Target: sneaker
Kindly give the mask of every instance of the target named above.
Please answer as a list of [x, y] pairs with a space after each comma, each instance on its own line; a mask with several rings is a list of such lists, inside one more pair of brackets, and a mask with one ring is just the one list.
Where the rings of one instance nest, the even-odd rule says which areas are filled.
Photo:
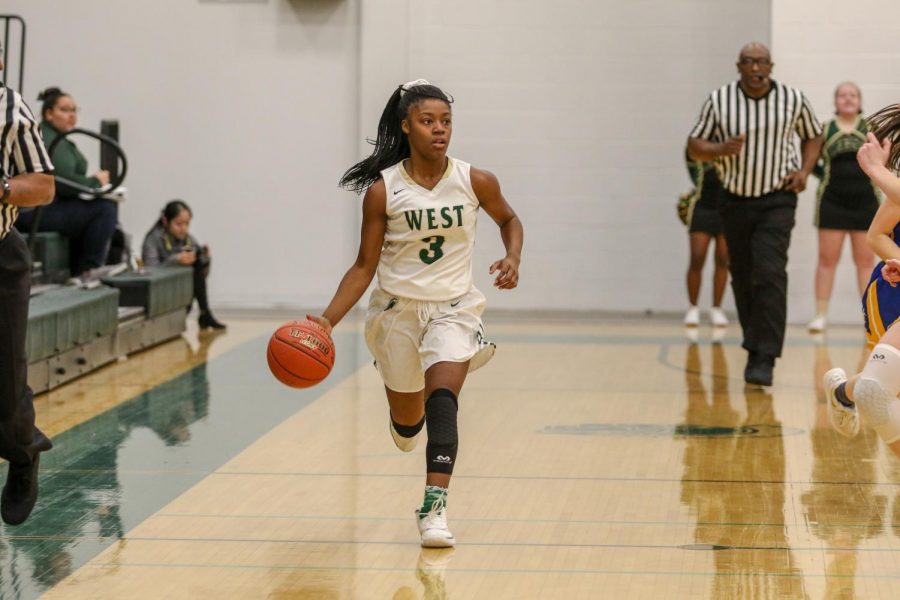
[[890, 406], [893, 399], [876, 380], [865, 378], [859, 378], [854, 387], [855, 404], [870, 427], [876, 428], [887, 423], [890, 419]]
[[0, 498], [0, 515], [5, 523], [12, 525], [19, 525], [26, 520], [34, 508], [38, 494], [38, 480], [37, 475], [40, 455], [38, 453], [33, 460], [31, 465], [23, 465], [9, 464], [7, 479]]
[[392, 438], [397, 448], [404, 452], [411, 452], [416, 447], [420, 431], [414, 437], [404, 437], [397, 432], [394, 426], [393, 420], [389, 415], [389, 427]]
[[773, 371], [775, 358], [765, 354], [754, 352], [750, 352], [744, 374], [745, 383], [763, 386], [771, 386], [773, 381]]
[[699, 325], [700, 321], [700, 312], [698, 306], [691, 306], [686, 313], [683, 321], [685, 326], [691, 327], [695, 327]]
[[476, 352], [469, 361], [468, 373], [471, 373], [482, 367], [489, 362], [494, 355], [496, 350], [496, 345], [492, 342], [485, 340], [481, 331], [476, 334], [476, 340], [477, 348]]
[[832, 427], [839, 433], [847, 437], [855, 437], [858, 433], [860, 428], [859, 415], [856, 406], [849, 407], [837, 400], [835, 392], [839, 385], [847, 381], [846, 372], [840, 368], [833, 368], [823, 375], [823, 385], [826, 394], [827, 410]]
[[823, 332], [826, 328], [827, 324], [827, 320], [825, 315], [817, 315], [813, 320], [809, 322], [808, 327], [808, 331], [812, 333], [816, 333]]
[[729, 323], [728, 319], [725, 313], [721, 308], [717, 307], [712, 307], [710, 310], [710, 317], [713, 327], [727, 327]]
[[443, 497], [432, 504], [432, 508], [427, 513], [423, 513], [418, 509], [415, 510], [416, 519], [421, 538], [421, 543], [422, 547], [431, 548], [449, 548], [455, 546], [456, 541], [455, 538], [448, 528], [447, 519], [447, 510], [444, 504]]
[[424, 598], [433, 599], [444, 599], [449, 597], [446, 588], [446, 568], [454, 553], [454, 549], [423, 549], [420, 553], [416, 568], [416, 576], [425, 588]]

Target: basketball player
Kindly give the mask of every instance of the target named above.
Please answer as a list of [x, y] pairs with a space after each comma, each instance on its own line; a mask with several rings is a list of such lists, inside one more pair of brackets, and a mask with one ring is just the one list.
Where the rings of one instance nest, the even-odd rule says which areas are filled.
[[456, 541], [447, 524], [447, 490], [456, 461], [458, 444], [457, 415], [459, 394], [468, 373], [491, 358], [495, 347], [483, 340], [481, 315], [485, 307], [485, 297], [472, 283], [472, 257], [478, 209], [483, 208], [499, 227], [507, 255], [489, 266], [496, 287], [505, 291], [517, 287], [524, 227], [503, 196], [496, 176], [447, 155], [452, 131], [451, 97], [421, 78], [398, 87], [390, 97], [381, 117], [373, 154], [350, 168], [339, 182], [347, 189], [365, 193], [359, 256], [343, 278], [331, 302], [320, 317], [308, 317], [330, 331], [360, 299], [377, 271], [378, 283], [370, 298], [364, 334], [386, 388], [390, 411], [390, 432], [397, 447], [411, 452], [424, 425], [427, 429], [425, 499], [416, 514], [422, 547], [452, 547]]
[[881, 110], [869, 119], [870, 132], [865, 143], [857, 153], [858, 161], [863, 170], [884, 193], [887, 198], [878, 209], [867, 234], [869, 245], [884, 260], [874, 270], [863, 298], [863, 306], [868, 342], [873, 349], [862, 372], [848, 380], [842, 368], [831, 369], [823, 377], [831, 423], [837, 431], [849, 437], [855, 436], [859, 430], [859, 413], [863, 415], [867, 422], [896, 453], [900, 454], [900, 370], [900, 290], [900, 218], [900, 180], [889, 168], [900, 169], [900, 144], [891, 145], [900, 135], [900, 105], [893, 105]]

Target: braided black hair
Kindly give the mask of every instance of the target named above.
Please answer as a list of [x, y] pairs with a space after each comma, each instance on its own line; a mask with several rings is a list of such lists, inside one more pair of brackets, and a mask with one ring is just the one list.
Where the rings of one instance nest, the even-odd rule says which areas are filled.
[[883, 108], [866, 119], [867, 124], [871, 132], [881, 141], [888, 138], [892, 145], [888, 160], [888, 166], [896, 171], [900, 169], [900, 104], [893, 104]]
[[428, 84], [421, 84], [408, 87], [399, 86], [390, 97], [380, 118], [376, 140], [367, 140], [375, 146], [371, 155], [349, 168], [341, 178], [339, 185], [346, 189], [361, 193], [381, 177], [382, 170], [410, 157], [410, 148], [408, 140], [401, 127], [401, 122], [407, 118], [410, 107], [425, 99], [430, 98], [441, 100], [449, 105], [453, 103], [453, 98], [434, 85]]

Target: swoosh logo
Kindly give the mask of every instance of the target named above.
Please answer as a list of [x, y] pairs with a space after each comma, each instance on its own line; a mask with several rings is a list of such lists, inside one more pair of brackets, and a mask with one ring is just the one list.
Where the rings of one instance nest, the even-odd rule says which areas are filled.
[[405, 190], [403, 189], [399, 189], [401, 190], [397, 190], [393, 191], [393, 194], [396, 195], [401, 192]]
[[459, 305], [461, 301], [462, 300], [459, 300], [455, 302], [450, 304], [450, 307], [455, 307]]

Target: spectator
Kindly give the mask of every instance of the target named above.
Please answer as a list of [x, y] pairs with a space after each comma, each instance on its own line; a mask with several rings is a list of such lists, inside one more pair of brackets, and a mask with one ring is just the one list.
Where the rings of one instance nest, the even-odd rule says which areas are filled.
[[[77, 277], [90, 270], [104, 265], [118, 218], [117, 202], [101, 198], [88, 200], [80, 198], [78, 192], [61, 184], [58, 188], [55, 201], [43, 209], [39, 220], [38, 231], [57, 232], [69, 238], [70, 254], [70, 270], [73, 277]], [[40, 128], [47, 147], [60, 135], [72, 130], [77, 124], [77, 107], [73, 97], [55, 86], [42, 91], [37, 98], [42, 101], [42, 119]], [[52, 156], [56, 175], [91, 188], [99, 188], [109, 183], [110, 176], [108, 171], [102, 170], [91, 176], [87, 175], [87, 160], [70, 139], [66, 138], [57, 145]], [[36, 212], [30, 211], [21, 213], [15, 226], [22, 231], [30, 231]]]
[[201, 246], [194, 237], [189, 234], [189, 229], [192, 218], [192, 211], [185, 202], [175, 199], [165, 206], [159, 219], [146, 235], [142, 249], [142, 258], [145, 266], [165, 265], [170, 266], [179, 265], [192, 266], [194, 275], [194, 293], [200, 312], [198, 323], [200, 328], [225, 329], [225, 325], [214, 318], [209, 308], [206, 283], [210, 268], [210, 255], [208, 245]]

